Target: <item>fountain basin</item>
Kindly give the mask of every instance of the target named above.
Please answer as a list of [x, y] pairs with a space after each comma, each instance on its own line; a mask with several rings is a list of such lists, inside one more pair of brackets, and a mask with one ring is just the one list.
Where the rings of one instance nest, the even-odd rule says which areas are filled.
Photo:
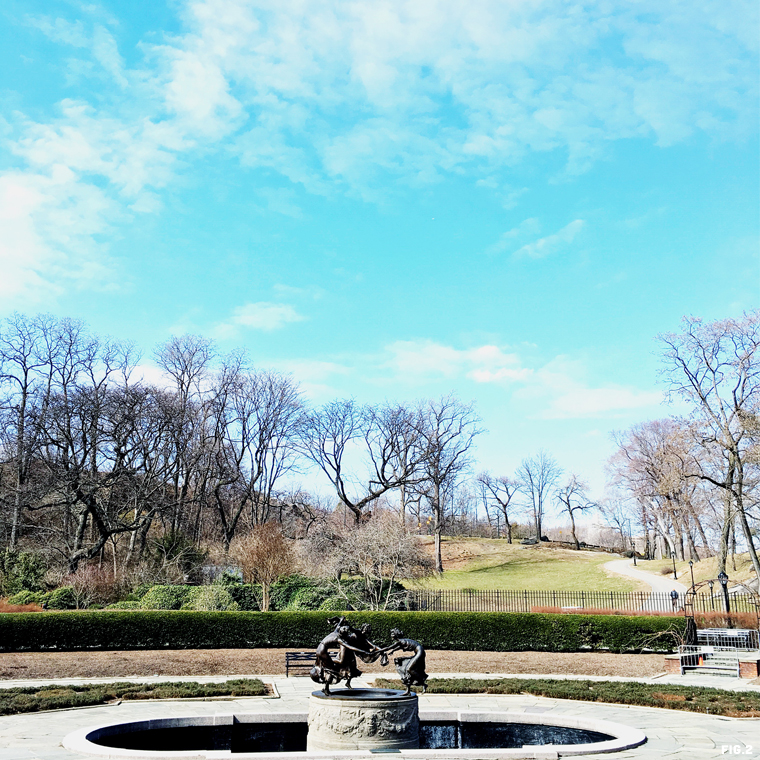
[[320, 691], [312, 692], [309, 702], [307, 752], [352, 750], [389, 751], [420, 748], [419, 734], [418, 695], [392, 689], [358, 688], [340, 690], [328, 695]]
[[[62, 743], [66, 748], [79, 753], [122, 760], [306, 760], [310, 758], [333, 758], [337, 760], [374, 757], [384, 752], [358, 749], [338, 751], [306, 751], [308, 721], [306, 713], [239, 714], [160, 719], [112, 724], [81, 729], [69, 734]], [[420, 711], [420, 749], [389, 750], [391, 754], [404, 760], [498, 760], [516, 758], [555, 758], [621, 751], [643, 744], [647, 737], [639, 730], [611, 722], [565, 716], [551, 716], [503, 711], [485, 712], [448, 711]]]

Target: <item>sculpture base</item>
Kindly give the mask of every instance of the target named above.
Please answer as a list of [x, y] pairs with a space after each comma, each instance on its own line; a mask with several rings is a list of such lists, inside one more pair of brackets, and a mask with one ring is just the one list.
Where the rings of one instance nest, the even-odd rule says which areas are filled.
[[307, 751], [375, 750], [419, 749], [419, 732], [418, 699], [416, 694], [407, 695], [401, 691], [386, 689], [341, 689], [327, 696], [322, 692], [313, 692], [309, 703]]

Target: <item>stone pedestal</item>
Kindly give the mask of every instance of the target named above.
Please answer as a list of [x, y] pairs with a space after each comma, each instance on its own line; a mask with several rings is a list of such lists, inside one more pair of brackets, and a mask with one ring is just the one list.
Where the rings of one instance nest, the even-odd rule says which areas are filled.
[[416, 694], [406, 695], [403, 691], [379, 689], [342, 689], [326, 697], [322, 692], [313, 692], [309, 703], [307, 751], [356, 750], [391, 750], [419, 748], [419, 731], [418, 700]]

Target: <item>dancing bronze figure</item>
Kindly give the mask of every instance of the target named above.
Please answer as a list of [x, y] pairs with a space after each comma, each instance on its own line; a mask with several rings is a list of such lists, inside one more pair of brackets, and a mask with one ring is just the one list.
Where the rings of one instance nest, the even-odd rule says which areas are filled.
[[[351, 679], [361, 676], [361, 672], [357, 667], [356, 660], [357, 654], [363, 662], [371, 663], [380, 658], [381, 664], [386, 665], [388, 661], [386, 653], [369, 639], [371, 631], [369, 624], [364, 624], [358, 629], [353, 626], [343, 616], [327, 620], [335, 629], [321, 641], [316, 650], [316, 662], [310, 673], [312, 680], [323, 685], [324, 695], [330, 695], [330, 686], [345, 680], [347, 688], [351, 688]], [[329, 649], [339, 648], [338, 657], [333, 661]]]
[[387, 653], [400, 650], [414, 653], [409, 657], [400, 657], [394, 658], [394, 664], [402, 682], [407, 688], [406, 694], [411, 694], [411, 686], [421, 686], [424, 694], [426, 690], [426, 682], [429, 676], [425, 671], [426, 659], [425, 650], [421, 643], [411, 638], [406, 638], [401, 630], [394, 628], [391, 632], [391, 638], [394, 643], [383, 651]]

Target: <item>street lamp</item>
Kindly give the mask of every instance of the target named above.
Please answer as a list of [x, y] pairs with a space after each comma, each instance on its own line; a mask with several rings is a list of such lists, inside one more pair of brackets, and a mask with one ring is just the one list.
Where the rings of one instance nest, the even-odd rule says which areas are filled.
[[691, 586], [693, 590], [695, 585], [694, 579], [693, 570], [693, 560], [689, 560], [689, 565], [691, 576]]
[[[729, 597], [727, 589], [728, 577], [722, 570], [718, 575], [718, 579], [722, 586], [724, 599], [725, 612], [728, 614], [730, 613], [730, 604]], [[729, 619], [729, 627], [730, 625], [730, 617]]]
[[714, 581], [710, 580], [708, 584], [710, 591], [711, 611], [714, 611], [714, 598], [713, 593]]
[[677, 580], [677, 576], [675, 560], [676, 556], [674, 551], [673, 553], [672, 551], [671, 556], [673, 562], [673, 566], [674, 580]]

